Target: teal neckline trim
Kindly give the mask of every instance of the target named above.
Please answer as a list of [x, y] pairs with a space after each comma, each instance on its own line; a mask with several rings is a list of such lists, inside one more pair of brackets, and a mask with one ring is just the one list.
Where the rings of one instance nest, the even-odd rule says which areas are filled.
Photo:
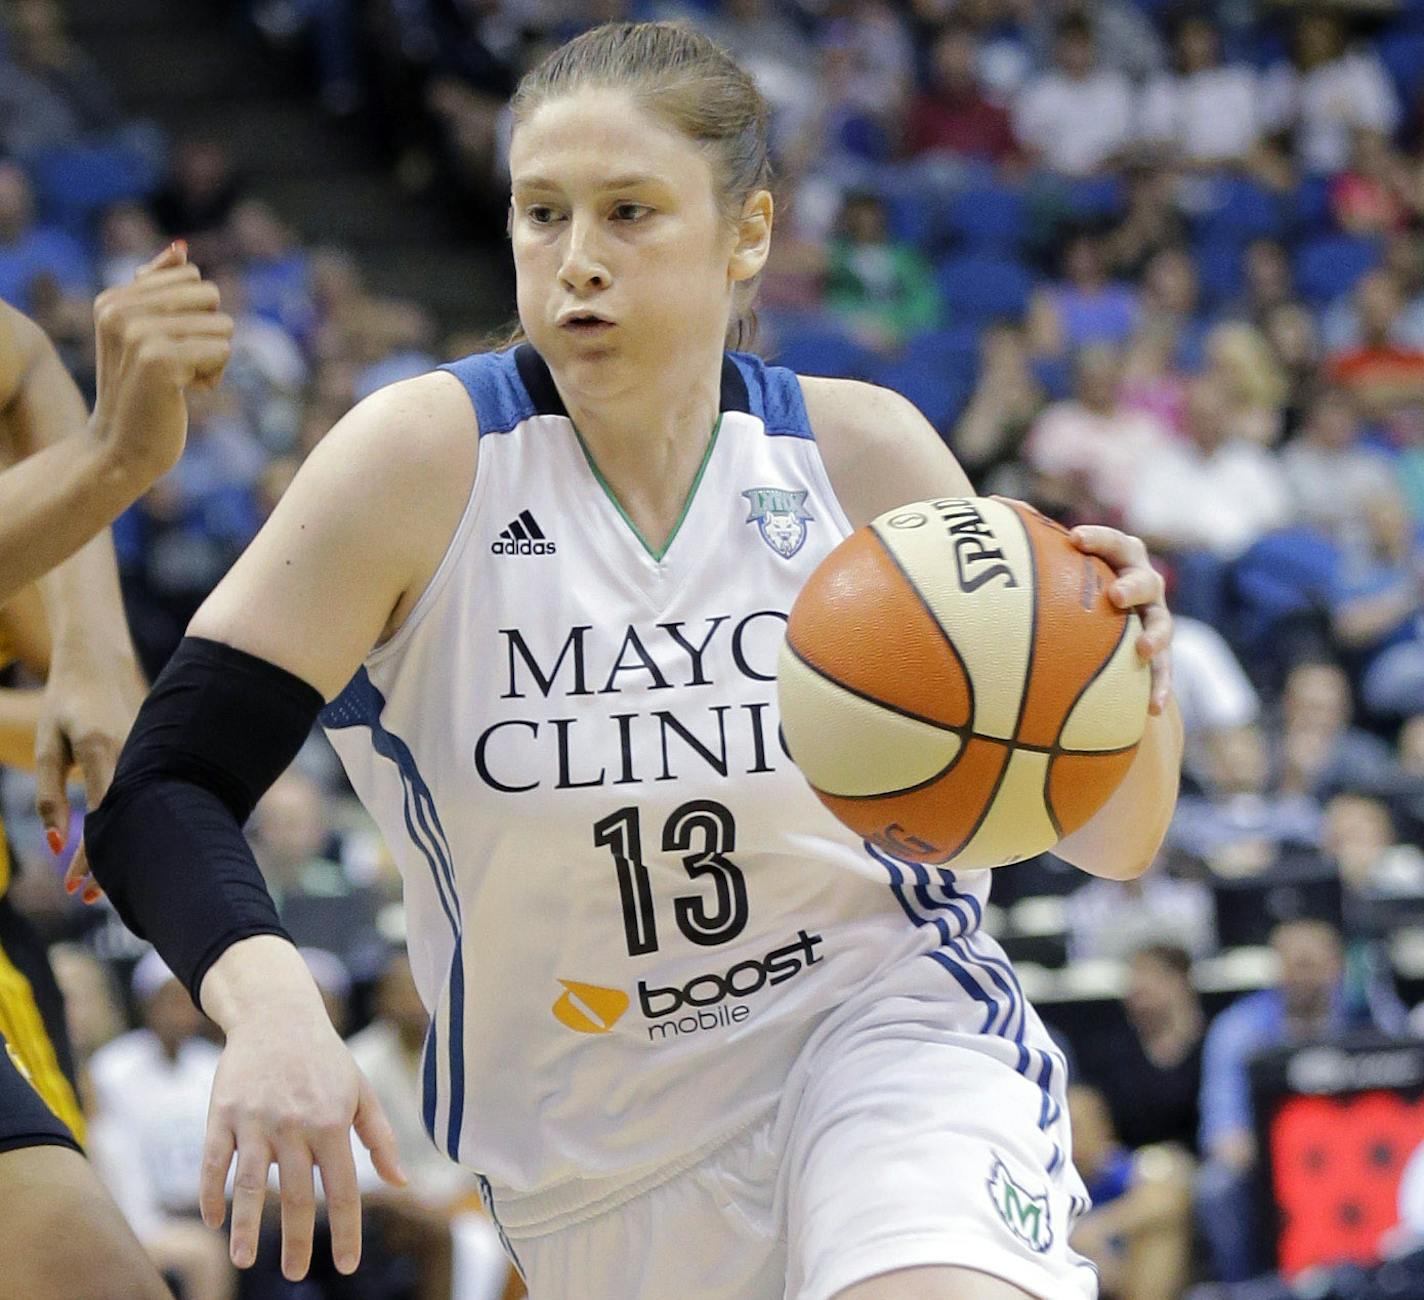
[[576, 426], [574, 432], [592, 475], [627, 527], [648, 555], [656, 562], [661, 562], [677, 537], [690, 510], [716, 445], [723, 417], [719, 413], [695, 476], [675, 523], [660, 550], [651, 546], [625, 509], [601, 472]]

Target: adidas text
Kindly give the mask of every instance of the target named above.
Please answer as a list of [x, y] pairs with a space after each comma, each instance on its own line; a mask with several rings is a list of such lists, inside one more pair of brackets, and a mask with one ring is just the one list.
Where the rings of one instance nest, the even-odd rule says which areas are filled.
[[556, 553], [556, 544], [551, 541], [518, 540], [499, 538], [491, 544], [491, 553], [498, 555], [539, 555]]

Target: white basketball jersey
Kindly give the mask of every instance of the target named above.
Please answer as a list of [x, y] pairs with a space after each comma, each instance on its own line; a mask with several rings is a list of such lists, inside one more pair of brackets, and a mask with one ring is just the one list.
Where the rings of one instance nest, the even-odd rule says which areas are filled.
[[528, 345], [451, 364], [476, 405], [481, 437], [475, 488], [441, 567], [398, 634], [375, 652], [322, 719], [359, 795], [382, 829], [403, 873], [415, 980], [434, 1018], [424, 1059], [424, 1118], [438, 1146], [487, 1177], [503, 1207], [561, 1195], [573, 1207], [586, 1180], [635, 1179], [708, 1149], [772, 1106], [807, 1036], [889, 964], [924, 956], [940, 963], [945, 996], [983, 1001], [986, 1031], [1017, 1037], [1022, 1070], [1041, 1068], [1023, 1046], [1025, 1013], [998, 1015], [1017, 987], [997, 948], [975, 937], [988, 876], [907, 865], [865, 845], [825, 812], [779, 742], [775, 670], [788, 612], [806, 577], [850, 528], [827, 479], [794, 375], [738, 353], [724, 359], [720, 418], [680, 521], [661, 556], [650, 553], [599, 479], [539, 357]]

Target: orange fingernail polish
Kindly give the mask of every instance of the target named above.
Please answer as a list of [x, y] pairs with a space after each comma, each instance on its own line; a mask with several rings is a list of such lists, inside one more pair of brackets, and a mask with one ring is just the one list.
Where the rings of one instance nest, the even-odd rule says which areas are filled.
[[78, 890], [80, 881], [75, 880], [65, 880], [64, 887], [67, 894], [72, 895]]
[[100, 890], [96, 887], [91, 886], [90, 888], [86, 889], [83, 895], [83, 902], [87, 904], [91, 904], [100, 898]]
[[47, 829], [46, 835], [49, 848], [51, 852], [56, 855], [60, 854], [64, 847], [65, 841], [58, 829], [52, 827]]

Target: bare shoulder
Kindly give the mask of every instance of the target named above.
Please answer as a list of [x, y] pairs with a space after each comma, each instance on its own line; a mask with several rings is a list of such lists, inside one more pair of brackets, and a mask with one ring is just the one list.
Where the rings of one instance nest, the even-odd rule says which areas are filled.
[[881, 513], [908, 501], [936, 496], [973, 494], [972, 488], [961, 467], [923, 414], [907, 399], [892, 390], [856, 380], [800, 376], [800, 384], [810, 424], [834, 491], [852, 524], [858, 527]]

